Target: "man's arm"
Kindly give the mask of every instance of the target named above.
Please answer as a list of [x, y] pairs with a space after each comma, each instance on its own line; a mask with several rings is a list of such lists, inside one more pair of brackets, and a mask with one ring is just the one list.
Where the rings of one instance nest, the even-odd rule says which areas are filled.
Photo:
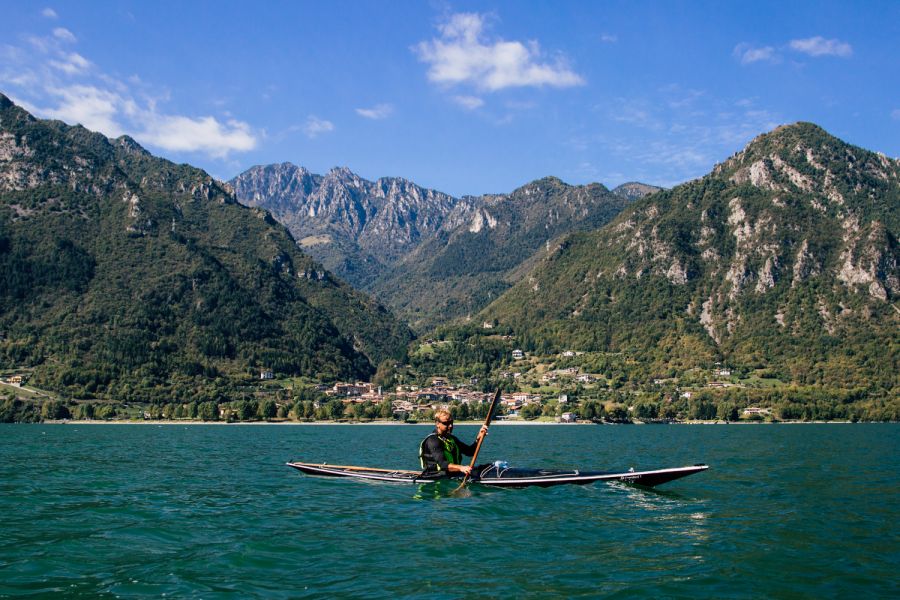
[[472, 444], [466, 444], [462, 442], [459, 438], [456, 438], [457, 443], [463, 455], [468, 456], [473, 456], [474, 454], [479, 440], [487, 434], [487, 426], [483, 425], [482, 426], [475, 440]]

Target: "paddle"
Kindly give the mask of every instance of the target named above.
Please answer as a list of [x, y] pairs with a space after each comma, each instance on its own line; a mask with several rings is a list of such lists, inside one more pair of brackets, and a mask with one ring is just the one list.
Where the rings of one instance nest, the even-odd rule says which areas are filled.
[[[487, 416], [483, 425], [485, 427], [489, 427], [498, 402], [500, 397], [502, 388], [498, 386], [493, 399], [489, 407]], [[485, 430], [485, 434], [479, 438], [470, 464], [470, 469], [474, 468], [482, 444], [487, 434]], [[465, 486], [470, 475], [468, 472], [464, 477], [461, 483], [450, 495], [456, 496]]]

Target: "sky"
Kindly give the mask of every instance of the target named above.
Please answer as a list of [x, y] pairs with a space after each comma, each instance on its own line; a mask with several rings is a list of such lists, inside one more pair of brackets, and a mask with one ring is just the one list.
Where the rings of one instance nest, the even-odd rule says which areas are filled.
[[37, 116], [78, 123], [112, 137], [128, 134], [157, 156], [200, 167], [224, 181], [255, 165], [290, 162], [320, 174], [344, 166], [368, 180], [394, 175], [456, 196], [508, 192], [543, 176], [555, 176], [572, 185], [599, 182], [611, 188], [632, 180], [669, 187], [704, 175], [758, 135], [788, 122], [811, 121], [847, 142], [894, 157], [900, 154], [900, 1], [837, 1], [517, 1], [472, 2], [384, 0], [274, 1], [0, 1], [0, 91]]

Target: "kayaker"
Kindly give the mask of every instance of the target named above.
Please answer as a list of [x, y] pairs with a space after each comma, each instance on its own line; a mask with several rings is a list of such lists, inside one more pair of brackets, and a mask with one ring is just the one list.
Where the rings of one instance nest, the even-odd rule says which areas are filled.
[[487, 433], [487, 426], [483, 425], [472, 445], [465, 444], [452, 434], [454, 422], [450, 412], [444, 409], [439, 409], [435, 414], [435, 429], [424, 439], [420, 445], [419, 455], [422, 468], [427, 473], [442, 473], [448, 476], [459, 474], [470, 474], [471, 466], [462, 464], [462, 456], [472, 456], [479, 440]]

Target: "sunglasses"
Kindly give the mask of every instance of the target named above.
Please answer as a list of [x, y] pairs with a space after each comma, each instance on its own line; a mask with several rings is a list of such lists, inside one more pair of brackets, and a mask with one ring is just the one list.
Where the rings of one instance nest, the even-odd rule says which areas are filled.
[[446, 421], [442, 421], [438, 420], [437, 422], [445, 426], [451, 426], [455, 423], [454, 422], [453, 420]]

